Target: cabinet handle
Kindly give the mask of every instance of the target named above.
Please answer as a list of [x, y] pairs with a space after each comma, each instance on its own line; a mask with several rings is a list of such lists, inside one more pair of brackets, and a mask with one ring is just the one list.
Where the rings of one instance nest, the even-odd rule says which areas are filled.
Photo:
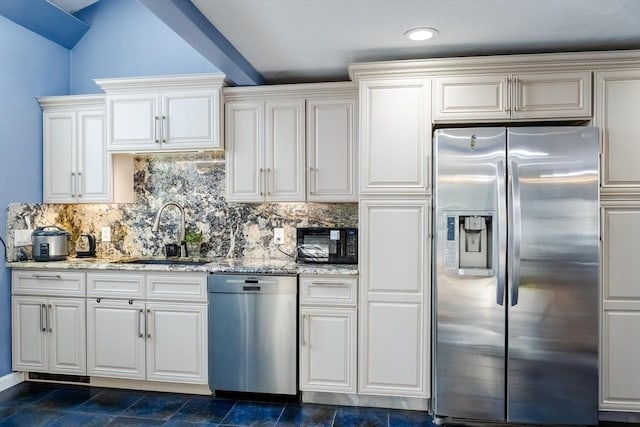
[[78, 197], [82, 197], [82, 173], [80, 172], [78, 172], [77, 180], [78, 196]]
[[507, 77], [507, 85], [505, 89], [506, 91], [505, 98], [502, 98], [506, 100], [505, 110], [506, 112], [510, 112], [511, 108], [511, 96], [512, 98], [511, 81], [512, 83], [511, 77]]
[[154, 136], [153, 136], [156, 143], [157, 144], [159, 144], [159, 140], [158, 135], [159, 133], [158, 129], [159, 123], [159, 117], [157, 116], [155, 116], [155, 117]]
[[332, 286], [337, 287], [341, 287], [347, 285], [347, 283], [345, 282], [330, 282], [316, 281], [312, 281], [311, 284], [313, 285]]
[[137, 329], [139, 338], [143, 338], [144, 336], [144, 335], [141, 329], [141, 322], [142, 324], [141, 318], [143, 315], [144, 314], [143, 309], [139, 309], [139, 312], [137, 322]]
[[41, 304], [40, 307], [40, 327], [42, 332], [46, 332], [46, 326], [45, 322], [46, 312], [46, 306], [45, 304]]
[[163, 115], [162, 118], [162, 142], [165, 143], [167, 142], [166, 138], [167, 132], [167, 121], [166, 116]]
[[151, 338], [151, 334], [149, 320], [151, 312], [151, 310], [149, 309], [147, 309], [147, 314], [145, 322], [145, 329], [147, 338], [149, 339]]
[[259, 178], [260, 192], [260, 196], [264, 196], [264, 170], [265, 169], [261, 168], [259, 170]]
[[59, 274], [52, 275], [48, 274], [32, 274], [32, 277], [37, 279], [41, 279], [56, 280], [60, 279], [63, 277]]
[[71, 174], [71, 197], [75, 197], [75, 178], [75, 174], [73, 171]]
[[52, 306], [53, 305], [49, 304], [47, 314], [47, 323], [49, 332], [52, 332], [52, 316], [51, 314], [52, 310]]
[[309, 166], [309, 180], [310, 194], [312, 195], [316, 194], [316, 185], [315, 187], [316, 179], [316, 173], [313, 173], [318, 170], [312, 166]]
[[271, 194], [270, 190], [272, 187], [270, 184], [269, 180], [271, 179], [271, 170], [272, 169], [268, 168], [266, 170], [266, 174], [267, 180], [266, 178], [267, 190], [267, 196], [270, 196]]
[[515, 77], [513, 86], [514, 90], [514, 111], [519, 111], [520, 96], [519, 89], [519, 85], [520, 83], [518, 77]]

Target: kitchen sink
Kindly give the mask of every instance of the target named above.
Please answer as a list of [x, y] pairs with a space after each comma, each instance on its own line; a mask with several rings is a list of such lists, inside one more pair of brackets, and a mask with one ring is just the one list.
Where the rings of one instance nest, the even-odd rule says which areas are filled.
[[131, 264], [145, 264], [178, 265], [203, 265], [208, 263], [209, 261], [205, 260], [191, 259], [156, 259], [158, 258], [150, 259], [146, 259], [135, 259], [120, 261], [120, 263]]

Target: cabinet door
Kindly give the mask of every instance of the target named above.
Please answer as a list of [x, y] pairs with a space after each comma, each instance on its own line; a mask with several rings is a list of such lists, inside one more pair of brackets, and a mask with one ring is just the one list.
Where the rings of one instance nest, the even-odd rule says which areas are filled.
[[357, 202], [356, 178], [355, 107], [356, 99], [337, 99], [335, 100], [307, 100], [307, 136], [306, 145], [308, 169], [307, 188], [307, 200], [321, 202]]
[[76, 112], [45, 112], [43, 116], [44, 120], [43, 153], [44, 162], [43, 169], [44, 203], [64, 203], [75, 202], [78, 189], [78, 183], [76, 159]]
[[356, 393], [356, 308], [342, 309], [316, 308], [302, 307], [300, 311], [301, 321], [300, 389], [304, 391], [319, 391], [345, 393]]
[[359, 152], [360, 194], [382, 194], [423, 195], [429, 192], [429, 180], [428, 159], [431, 152], [431, 81], [427, 79], [401, 79], [397, 80], [365, 80], [360, 83], [360, 147]]
[[433, 118], [435, 122], [452, 122], [468, 120], [493, 120], [506, 119], [510, 117], [509, 105], [508, 74], [488, 74], [484, 75], [454, 76], [435, 78], [434, 111]]
[[72, 375], [86, 375], [86, 343], [85, 298], [59, 298], [47, 300], [47, 313], [49, 326], [50, 360], [48, 372]]
[[361, 272], [360, 276], [359, 393], [367, 394], [429, 398], [430, 389], [429, 376], [430, 296], [430, 257], [428, 204], [427, 200], [361, 200], [359, 209], [360, 215], [360, 258]]
[[46, 313], [46, 300], [41, 298], [13, 296], [12, 301], [12, 369], [15, 371], [21, 371], [44, 372], [48, 371], [48, 361]]
[[511, 82], [513, 91], [513, 95], [511, 117], [515, 119], [520, 118], [573, 118], [578, 117], [591, 118], [591, 71], [578, 72], [535, 73], [527, 74], [518, 74], [513, 77]]
[[87, 299], [87, 375], [120, 378], [145, 379], [145, 338], [147, 326], [145, 319], [144, 303], [131, 300], [108, 300], [98, 299]]
[[160, 148], [161, 127], [159, 107], [160, 103], [159, 94], [153, 93], [149, 94], [117, 95], [108, 95], [106, 99], [107, 105], [107, 146], [109, 151], [120, 151], [124, 152], [133, 151], [154, 151]]
[[628, 304], [626, 308], [621, 306], [616, 309], [604, 309], [602, 320], [601, 380], [601, 410], [628, 411], [640, 411], [640, 371], [637, 366], [640, 359], [640, 339], [638, 339], [638, 330], [640, 330], [640, 305], [637, 301], [633, 304]]
[[219, 121], [219, 96], [217, 91], [199, 90], [201, 91], [167, 92], [162, 95], [162, 149], [176, 150], [185, 149], [207, 149], [222, 148], [222, 143], [217, 125]]
[[193, 383], [206, 384], [208, 380], [207, 333], [207, 304], [185, 304], [147, 303], [148, 326], [147, 335], [147, 379], [152, 380], [186, 383]]
[[263, 148], [264, 144], [264, 104], [260, 102], [230, 102], [225, 105], [225, 138], [227, 147], [226, 154], [226, 166], [227, 200], [237, 202], [258, 202], [263, 200], [265, 191], [264, 184]]
[[603, 246], [602, 251], [603, 289], [602, 293], [603, 303], [600, 361], [600, 390], [601, 396], [600, 409], [614, 411], [640, 411], [640, 372], [637, 368], [640, 357], [640, 339], [637, 334], [640, 329], [640, 290], [637, 284], [637, 278], [640, 273], [640, 269], [634, 257], [640, 250], [640, 229], [637, 225], [640, 221], [640, 203], [628, 204], [617, 202], [608, 202], [603, 211]]
[[305, 181], [304, 166], [305, 162], [304, 131], [305, 127], [304, 118], [305, 105], [303, 101], [293, 100], [289, 101], [266, 102], [265, 106], [266, 116], [266, 156], [265, 160], [267, 185], [267, 199], [273, 201], [305, 201]]
[[601, 181], [603, 189], [625, 191], [640, 186], [640, 170], [637, 166], [637, 160], [640, 156], [640, 126], [638, 126], [638, 111], [640, 111], [640, 69], [633, 70], [596, 72], [595, 114], [594, 119], [595, 125], [601, 129], [602, 135], [603, 160]]
[[90, 203], [111, 201], [111, 157], [106, 150], [106, 140], [105, 115], [103, 110], [96, 110], [92, 111], [81, 111], [77, 112], [78, 126], [78, 148], [77, 152], [78, 166], [77, 170], [78, 178], [78, 187], [77, 192], [78, 202], [86, 202]]

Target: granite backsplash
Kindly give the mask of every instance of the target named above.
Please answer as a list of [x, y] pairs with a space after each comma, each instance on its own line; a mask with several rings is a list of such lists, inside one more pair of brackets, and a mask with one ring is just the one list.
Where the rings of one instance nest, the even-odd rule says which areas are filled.
[[[26, 228], [25, 218], [29, 218], [33, 226], [57, 225], [72, 233], [71, 248], [72, 253], [80, 233], [94, 233], [98, 242], [98, 256], [161, 256], [163, 245], [177, 242], [180, 224], [179, 210], [169, 205], [162, 214], [158, 232], [151, 231], [157, 211], [165, 202], [172, 201], [184, 206], [187, 231], [203, 231], [201, 256], [210, 257], [285, 258], [295, 253], [295, 228], [303, 226], [357, 226], [358, 208], [356, 203], [268, 203], [258, 204], [225, 202], [225, 162], [223, 153], [191, 153], [185, 154], [137, 156], [134, 163], [134, 180], [135, 204], [9, 204], [7, 215], [7, 247], [9, 260], [23, 260], [31, 257], [31, 246], [14, 248], [13, 230]], [[285, 229], [285, 244], [277, 248], [273, 243], [273, 230], [277, 226]], [[100, 233], [103, 226], [111, 227], [111, 242], [100, 242]]]

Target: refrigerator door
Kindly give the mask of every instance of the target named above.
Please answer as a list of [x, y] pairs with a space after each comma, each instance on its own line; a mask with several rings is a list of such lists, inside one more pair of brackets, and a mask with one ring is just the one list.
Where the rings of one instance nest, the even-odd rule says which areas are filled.
[[549, 424], [597, 424], [598, 406], [598, 292], [599, 258], [598, 159], [599, 148], [597, 127], [542, 127], [538, 128], [509, 128], [508, 133], [509, 255], [508, 351], [507, 420], [514, 423]]
[[444, 417], [497, 420], [505, 420], [505, 304], [506, 206], [505, 168], [506, 128], [479, 128], [475, 129], [449, 129], [436, 131], [434, 137], [435, 210], [434, 261], [434, 317], [433, 378], [434, 414]]

